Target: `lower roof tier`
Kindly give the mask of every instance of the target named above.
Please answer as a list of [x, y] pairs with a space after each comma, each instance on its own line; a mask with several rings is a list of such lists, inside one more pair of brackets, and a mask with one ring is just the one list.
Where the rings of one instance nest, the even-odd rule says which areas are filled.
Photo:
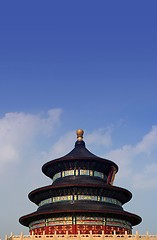
[[23, 225], [27, 227], [33, 222], [39, 220], [55, 217], [64, 215], [65, 216], [71, 215], [75, 216], [79, 215], [84, 215], [101, 216], [111, 218], [115, 218], [123, 220], [125, 220], [131, 223], [132, 226], [134, 226], [140, 223], [142, 220], [140, 216], [121, 210], [117, 211], [109, 209], [97, 210], [83, 210], [75, 209], [71, 210], [67, 209], [65, 211], [65, 206], [64, 209], [58, 211], [58, 209], [52, 211], [48, 210], [48, 211], [39, 212], [37, 211], [30, 214], [24, 216], [19, 219], [19, 222]]

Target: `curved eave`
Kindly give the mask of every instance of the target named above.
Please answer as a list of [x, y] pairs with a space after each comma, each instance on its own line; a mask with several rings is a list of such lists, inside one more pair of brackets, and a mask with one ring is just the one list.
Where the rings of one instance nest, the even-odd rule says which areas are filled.
[[89, 161], [90, 163], [95, 162], [94, 165], [99, 164], [97, 163], [105, 164], [109, 166], [114, 166], [116, 170], [117, 173], [118, 171], [118, 167], [115, 163], [110, 160], [104, 159], [95, 155], [88, 150], [85, 146], [84, 140], [79, 142], [78, 141], [75, 143], [75, 147], [71, 152], [64, 156], [50, 161], [46, 163], [42, 166], [42, 172], [47, 176], [51, 178], [53, 174], [62, 169], [66, 169], [68, 163], [71, 163], [72, 166], [75, 162], [75, 161], [79, 161], [79, 163], [82, 161]]
[[[38, 205], [40, 201], [45, 199], [44, 196], [47, 192], [57, 190], [63, 190], [70, 188], [89, 188], [102, 189], [99, 191], [109, 191], [113, 194], [112, 195], [114, 194], [115, 198], [121, 202], [123, 204], [129, 201], [132, 197], [132, 196], [131, 192], [123, 188], [118, 187], [106, 184], [101, 185], [101, 186], [97, 184], [83, 184], [85, 185], [77, 184], [62, 184], [64, 185], [56, 186], [51, 185], [40, 188], [37, 189], [31, 192], [30, 192], [28, 196], [31, 201]], [[39, 195], [40, 193], [40, 197]], [[43, 194], [43, 198], [42, 196]], [[102, 192], [101, 193], [102, 195]]]
[[[47, 176], [51, 178], [52, 178], [54, 174], [61, 171], [70, 169], [71, 168], [75, 168], [76, 161], [80, 163], [77, 165], [81, 166], [81, 162], [84, 166], [88, 165], [90, 166], [89, 169], [93, 170], [97, 167], [102, 170], [105, 172], [106, 170], [110, 169], [111, 166], [114, 166], [116, 170], [116, 174], [118, 171], [118, 166], [113, 162], [109, 160], [101, 158], [82, 157], [78, 157], [72, 158], [63, 157], [55, 160], [53, 160], [43, 165], [42, 170], [43, 173]], [[98, 165], [102, 165], [100, 166], [98, 167]]]
[[78, 213], [91, 213], [100, 214], [106, 217], [111, 217], [125, 220], [131, 223], [132, 225], [133, 226], [138, 225], [142, 220], [140, 216], [124, 211], [117, 211], [119, 212], [112, 210], [101, 210], [97, 211], [93, 210], [92, 211], [88, 210], [86, 211], [78, 210], [74, 209], [76, 210], [60, 210], [59, 212], [56, 210], [52, 212], [50, 211], [46, 212], [40, 212], [40, 213], [37, 211], [30, 214], [24, 216], [19, 219], [19, 222], [23, 225], [27, 227], [29, 227], [29, 224], [34, 221], [43, 219], [51, 217], [55, 215], [56, 214], [65, 214], [69, 213], [73, 214]]

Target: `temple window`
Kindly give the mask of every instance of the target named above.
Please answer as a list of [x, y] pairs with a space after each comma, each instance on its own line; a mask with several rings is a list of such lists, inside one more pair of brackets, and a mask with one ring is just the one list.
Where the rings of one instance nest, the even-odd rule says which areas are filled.
[[58, 196], [54, 196], [54, 197], [43, 200], [39, 203], [39, 206], [41, 206], [52, 203], [53, 202], [72, 201], [84, 200], [89, 201], [97, 201], [104, 202], [120, 206], [122, 206], [122, 203], [119, 201], [113, 198], [97, 196], [95, 195], [87, 195], [79, 194], [77, 195], [72, 195]]
[[59, 172], [54, 175], [52, 181], [53, 179], [53, 183], [56, 179], [63, 177], [72, 176], [80, 176], [78, 175], [82, 176], [84, 175], [85, 176], [91, 176], [98, 177], [105, 180], [107, 179], [107, 176], [102, 173], [102, 172], [90, 170], [88, 169], [76, 169], [74, 170], [67, 170], [60, 172]]

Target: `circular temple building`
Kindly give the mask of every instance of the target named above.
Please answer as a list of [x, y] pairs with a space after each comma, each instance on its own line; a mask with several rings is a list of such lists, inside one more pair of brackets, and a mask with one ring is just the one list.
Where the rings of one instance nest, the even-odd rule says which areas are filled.
[[37, 211], [21, 217], [19, 220], [22, 225], [29, 227], [30, 233], [39, 235], [44, 233], [47, 234], [64, 234], [68, 231], [69, 234], [77, 234], [78, 232], [87, 234], [91, 231], [95, 234], [99, 234], [103, 231], [107, 234], [111, 234], [115, 232], [118, 234], [123, 234], [127, 231], [128, 235], [132, 233], [132, 227], [140, 223], [142, 219], [136, 215], [123, 210], [123, 205], [132, 198], [132, 193], [123, 188], [113, 186], [113, 183], [115, 175], [118, 171], [118, 167], [114, 162], [97, 156], [93, 154], [85, 147], [85, 143], [83, 140], [83, 130], [77, 130], [77, 140], [74, 149], [66, 155], [57, 159], [50, 161], [43, 165], [42, 170], [45, 175], [52, 179], [52, 185], [39, 188], [29, 193], [29, 199], [37, 205], [38, 207]]

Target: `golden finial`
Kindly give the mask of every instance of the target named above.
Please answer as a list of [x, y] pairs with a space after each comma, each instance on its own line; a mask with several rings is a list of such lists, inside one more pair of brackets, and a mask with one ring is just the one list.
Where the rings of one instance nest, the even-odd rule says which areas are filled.
[[82, 129], [78, 129], [76, 132], [77, 136], [77, 140], [80, 141], [84, 140], [83, 139], [83, 137], [84, 131]]

